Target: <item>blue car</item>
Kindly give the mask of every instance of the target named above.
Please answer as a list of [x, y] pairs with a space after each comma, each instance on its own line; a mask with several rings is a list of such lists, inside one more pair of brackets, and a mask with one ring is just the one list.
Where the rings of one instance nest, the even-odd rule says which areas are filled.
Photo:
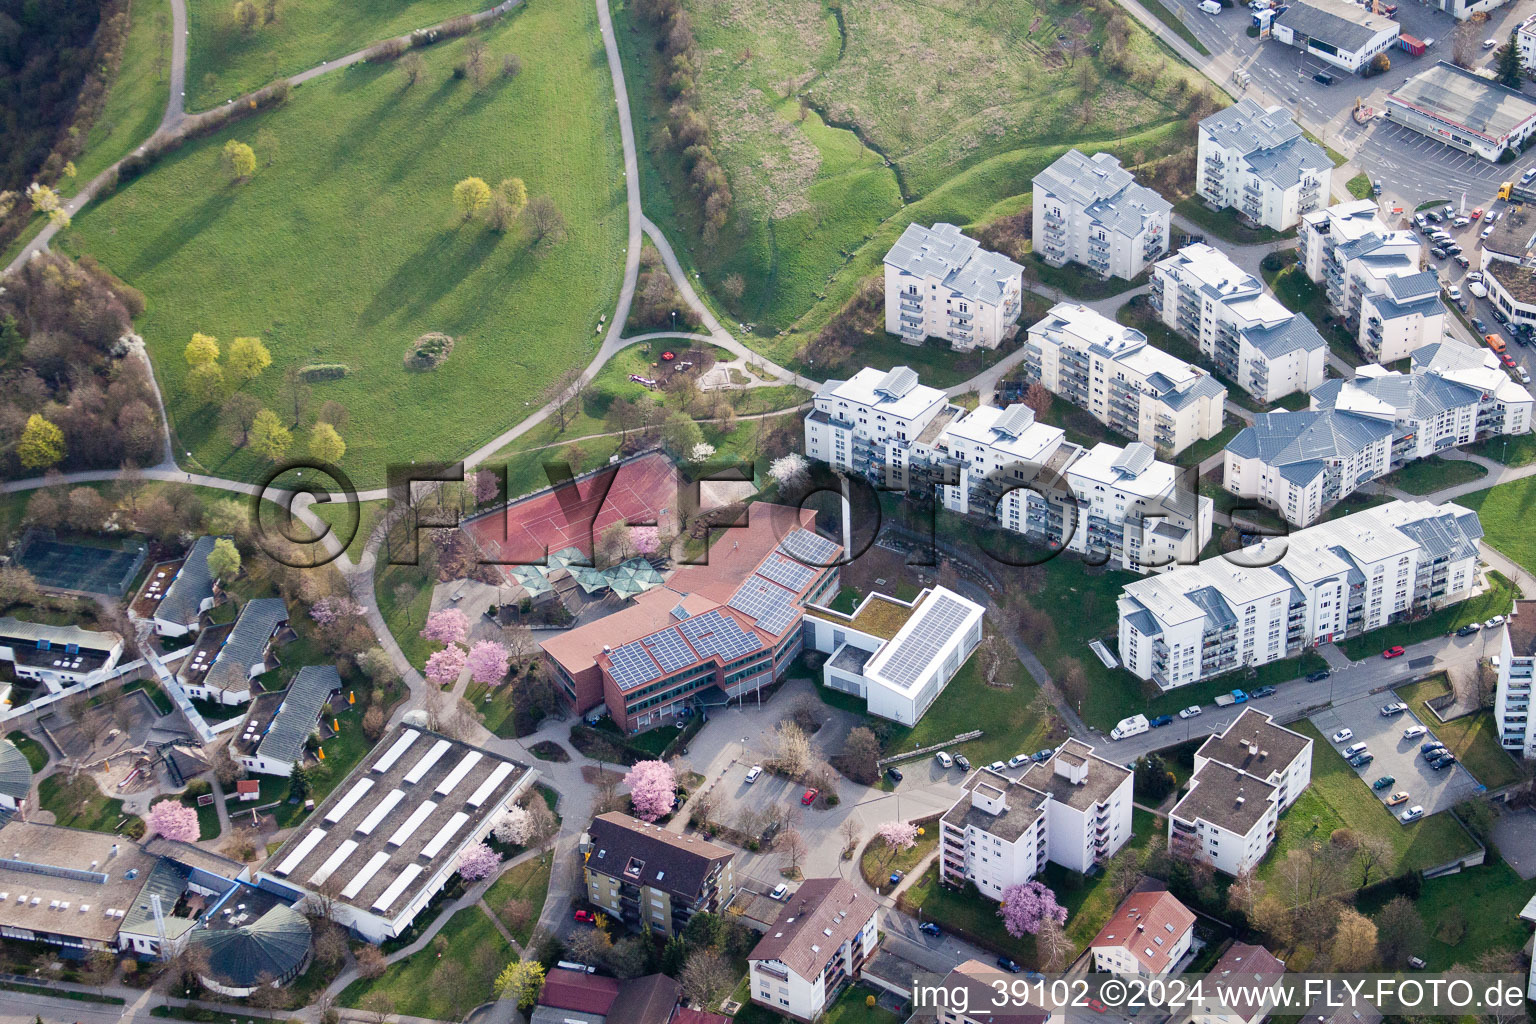
[[1153, 728], [1158, 728], [1170, 724], [1173, 720], [1172, 715], [1161, 715], [1149, 720], [1149, 726]]
[[1015, 961], [1003, 956], [999, 956], [996, 961], [997, 966], [1001, 969], [1010, 973], [1019, 973], [1023, 969]]
[[924, 922], [919, 927], [920, 931], [932, 937], [941, 937], [942, 933], [941, 929], [936, 923], [930, 922]]

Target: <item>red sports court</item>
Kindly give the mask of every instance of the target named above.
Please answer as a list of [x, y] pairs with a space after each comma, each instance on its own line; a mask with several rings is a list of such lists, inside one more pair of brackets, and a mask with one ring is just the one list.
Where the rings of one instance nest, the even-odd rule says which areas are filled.
[[547, 489], [508, 506], [464, 522], [463, 526], [488, 559], [510, 564], [543, 564], [547, 555], [573, 546], [590, 557], [594, 541], [613, 523], [662, 526], [664, 533], [670, 532], [682, 478], [673, 463], [660, 452], [652, 452], [593, 473], [556, 488]]

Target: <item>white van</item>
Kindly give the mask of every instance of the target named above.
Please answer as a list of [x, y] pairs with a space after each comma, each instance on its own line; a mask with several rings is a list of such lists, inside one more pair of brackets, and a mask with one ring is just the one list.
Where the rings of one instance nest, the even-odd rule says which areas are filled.
[[1347, 760], [1367, 751], [1368, 747], [1366, 743], [1362, 742], [1351, 745], [1343, 751], [1343, 755]]
[[1222, 5], [1216, 0], [1201, 0], [1198, 6], [1199, 10], [1210, 15], [1218, 15], [1222, 9]]
[[935, 756], [937, 761], [943, 768], [948, 769], [952, 767], [954, 763], [952, 756], [946, 751], [937, 751]]

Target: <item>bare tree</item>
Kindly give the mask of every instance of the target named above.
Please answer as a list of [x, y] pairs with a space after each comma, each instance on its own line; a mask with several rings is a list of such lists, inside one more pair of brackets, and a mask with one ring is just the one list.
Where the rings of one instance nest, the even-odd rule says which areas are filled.
[[787, 864], [787, 870], [791, 873], [797, 872], [800, 860], [807, 854], [807, 844], [801, 833], [796, 828], [785, 828], [775, 839], [775, 849], [784, 857]]
[[393, 1005], [389, 997], [382, 990], [371, 993], [364, 998], [361, 1008], [365, 1019], [370, 1024], [387, 1024], [394, 1011]]
[[1045, 917], [1035, 938], [1040, 968], [1049, 973], [1058, 973], [1064, 969], [1070, 957], [1072, 950], [1071, 942], [1067, 939], [1063, 927], [1050, 917]]
[[851, 858], [856, 851], [857, 846], [862, 836], [862, 831], [856, 819], [850, 816], [844, 820], [839, 829], [839, 833], [844, 842], [843, 853], [845, 858]]
[[682, 970], [680, 980], [682, 991], [689, 1001], [704, 1007], [716, 1005], [721, 996], [725, 995], [735, 983], [735, 974], [725, 959], [718, 953], [710, 949], [699, 949], [689, 956]]
[[787, 720], [780, 722], [776, 733], [774, 746], [769, 761], [774, 770], [790, 777], [797, 778], [809, 766], [812, 755], [810, 744], [803, 730], [794, 721]]
[[536, 244], [546, 239], [557, 243], [565, 237], [566, 227], [563, 216], [552, 199], [547, 196], [536, 196], [529, 200], [525, 213]]

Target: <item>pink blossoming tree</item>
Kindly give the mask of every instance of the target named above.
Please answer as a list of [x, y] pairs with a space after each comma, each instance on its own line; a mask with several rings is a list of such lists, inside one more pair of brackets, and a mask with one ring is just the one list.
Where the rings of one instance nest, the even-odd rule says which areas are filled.
[[635, 550], [642, 555], [652, 555], [660, 552], [660, 532], [657, 526], [634, 526], [630, 528], [631, 541]]
[[194, 808], [188, 807], [173, 799], [167, 799], [153, 805], [145, 818], [146, 830], [151, 835], [158, 834], [168, 839], [189, 842], [197, 842], [200, 832], [197, 813]]
[[1003, 918], [1007, 931], [1016, 938], [1027, 934], [1036, 934], [1047, 919], [1052, 920], [1058, 925], [1064, 925], [1068, 915], [1067, 909], [1057, 903], [1053, 891], [1041, 882], [1032, 881], [1007, 887], [1003, 892], [998, 916]]
[[473, 494], [477, 504], [483, 504], [496, 498], [499, 492], [499, 481], [498, 476], [493, 470], [483, 469], [474, 474], [473, 481]]
[[467, 616], [460, 610], [453, 608], [446, 608], [433, 613], [428, 617], [425, 627], [419, 635], [429, 640], [447, 646], [464, 643], [467, 638], [470, 626]]
[[466, 664], [467, 656], [463, 648], [453, 645], [432, 654], [426, 663], [425, 674], [428, 680], [439, 686], [445, 686], [455, 682]]
[[673, 769], [662, 760], [638, 761], [625, 776], [624, 783], [630, 787], [631, 797], [637, 816], [651, 823], [671, 811], [675, 804], [676, 781]]
[[458, 861], [458, 872], [464, 878], [471, 881], [483, 879], [490, 876], [501, 863], [500, 855], [484, 842], [478, 842], [466, 848]]
[[509, 653], [503, 645], [494, 641], [483, 640], [477, 642], [470, 648], [465, 662], [470, 670], [470, 677], [474, 682], [486, 685], [497, 685], [506, 677], [509, 666]]
[[912, 849], [916, 844], [918, 836], [918, 828], [915, 824], [899, 821], [891, 821], [881, 824], [876, 831], [876, 837], [886, 845], [884, 861], [887, 865], [897, 852]]

